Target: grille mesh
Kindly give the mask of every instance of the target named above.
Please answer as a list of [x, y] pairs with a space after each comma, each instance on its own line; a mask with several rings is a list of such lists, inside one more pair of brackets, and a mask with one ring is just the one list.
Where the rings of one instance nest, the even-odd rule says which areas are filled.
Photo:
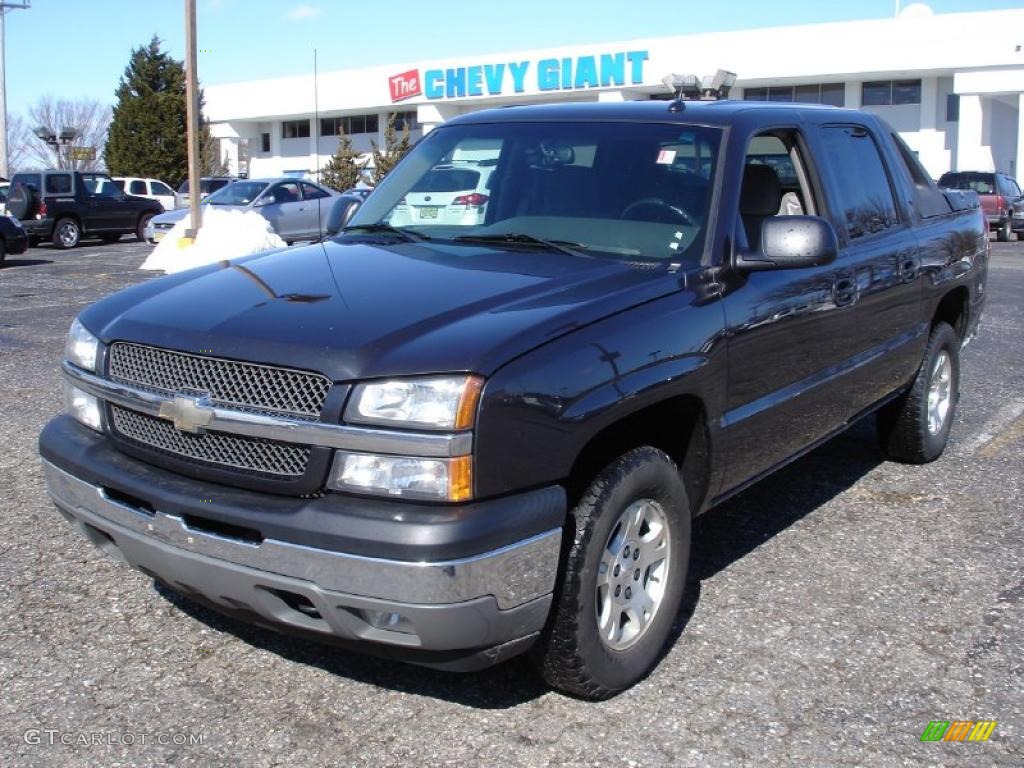
[[213, 402], [219, 405], [253, 411], [280, 413], [312, 420], [318, 419], [331, 382], [323, 376], [295, 370], [200, 356], [129, 343], [117, 342], [110, 347], [109, 374], [113, 380], [166, 394], [185, 393], [197, 395], [208, 395]]
[[181, 432], [167, 421], [116, 406], [111, 404], [113, 426], [120, 435], [145, 446], [203, 463], [285, 477], [298, 477], [303, 475], [309, 460], [310, 447], [212, 432], [197, 434]]

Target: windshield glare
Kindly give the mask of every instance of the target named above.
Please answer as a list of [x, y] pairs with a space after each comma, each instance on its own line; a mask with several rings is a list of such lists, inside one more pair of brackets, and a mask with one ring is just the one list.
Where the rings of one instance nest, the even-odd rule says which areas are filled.
[[699, 258], [702, 251], [721, 137], [720, 129], [691, 125], [648, 123], [510, 123], [443, 126], [428, 134], [396, 169], [390, 173], [354, 217], [349, 227], [386, 225], [441, 241], [462, 242], [513, 234], [532, 238], [568, 244], [592, 254], [624, 258], [661, 259]]
[[256, 199], [267, 187], [267, 183], [248, 181], [237, 181], [220, 189], [209, 196], [205, 202], [214, 205], [248, 205]]

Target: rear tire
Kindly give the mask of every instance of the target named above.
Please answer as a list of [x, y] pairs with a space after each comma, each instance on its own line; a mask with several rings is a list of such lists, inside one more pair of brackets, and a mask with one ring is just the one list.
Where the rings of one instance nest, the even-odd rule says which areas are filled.
[[920, 464], [931, 462], [942, 454], [947, 444], [959, 397], [959, 358], [960, 340], [953, 328], [944, 322], [938, 322], [932, 329], [922, 363], [909, 391], [879, 411], [876, 420], [881, 448], [888, 458], [905, 463]]
[[564, 570], [548, 626], [531, 654], [547, 684], [566, 693], [591, 700], [605, 699], [633, 685], [649, 673], [661, 654], [676, 617], [684, 591], [689, 558], [691, 509], [677, 467], [666, 454], [650, 446], [633, 449], [612, 462], [597, 476], [573, 510], [575, 536], [565, 556]]
[[68, 218], [62, 218], [57, 221], [54, 227], [53, 236], [53, 244], [60, 249], [70, 249], [75, 247], [79, 244], [81, 237], [81, 231], [79, 225], [74, 219]]
[[145, 213], [139, 219], [136, 230], [136, 237], [139, 242], [146, 242], [145, 230], [150, 220], [154, 217], [154, 213]]
[[1010, 221], [1008, 218], [1004, 223], [1000, 225], [996, 232], [997, 241], [1002, 242], [1008, 242], [1010, 239], [1012, 231], [1012, 226]]

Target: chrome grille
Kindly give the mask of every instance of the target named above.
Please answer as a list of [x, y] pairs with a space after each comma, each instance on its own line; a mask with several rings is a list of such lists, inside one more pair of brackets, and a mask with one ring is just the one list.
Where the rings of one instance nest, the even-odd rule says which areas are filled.
[[123, 437], [148, 447], [206, 464], [285, 477], [300, 477], [305, 473], [310, 454], [309, 446], [284, 443], [212, 432], [193, 434], [179, 431], [169, 422], [111, 404], [113, 428]]
[[331, 382], [321, 375], [289, 369], [202, 356], [117, 341], [110, 347], [109, 374], [113, 380], [165, 394], [208, 395], [214, 404], [244, 410], [278, 413], [314, 420], [319, 418]]

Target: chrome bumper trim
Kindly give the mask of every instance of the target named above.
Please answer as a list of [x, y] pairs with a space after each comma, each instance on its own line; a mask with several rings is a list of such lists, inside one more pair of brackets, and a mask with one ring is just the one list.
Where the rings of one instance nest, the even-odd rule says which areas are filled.
[[[194, 408], [210, 418], [204, 428], [209, 430], [285, 442], [362, 452], [435, 458], [443, 458], [468, 455], [472, 452], [472, 433], [439, 433], [387, 430], [307, 421], [285, 417], [227, 409], [199, 401]], [[74, 386], [103, 400], [159, 418], [161, 407], [174, 402], [174, 397], [155, 393], [100, 377], [82, 370], [64, 360], [63, 373]]]
[[105, 524], [111, 528], [105, 533], [116, 535], [117, 526], [187, 551], [276, 574], [312, 582], [320, 588], [359, 596], [410, 603], [441, 604], [461, 602], [493, 594], [501, 610], [511, 608], [553, 592], [559, 560], [561, 529], [555, 529], [496, 550], [468, 558], [439, 562], [410, 562], [373, 558], [331, 551], [269, 539], [255, 545], [190, 528], [181, 517], [157, 510], [153, 515], [109, 498], [103, 489], [71, 475], [44, 459], [42, 464], [49, 493], [55, 503], [77, 519], [102, 530]]

